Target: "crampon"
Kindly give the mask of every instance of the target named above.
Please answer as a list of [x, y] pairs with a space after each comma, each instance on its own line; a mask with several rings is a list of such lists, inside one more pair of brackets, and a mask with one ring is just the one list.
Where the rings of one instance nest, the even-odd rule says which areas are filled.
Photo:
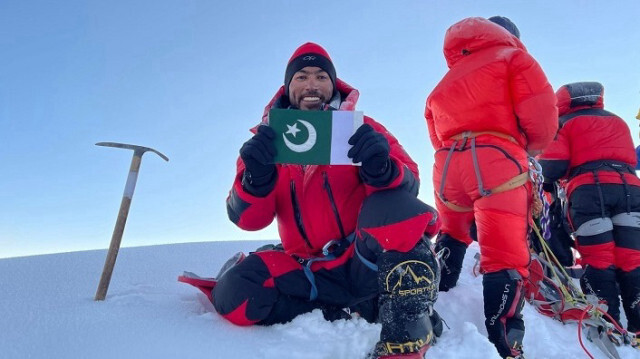
[[527, 301], [536, 308], [538, 312], [564, 323], [578, 323], [578, 338], [583, 349], [589, 358], [594, 358], [584, 345], [581, 332], [585, 331], [587, 340], [592, 342], [610, 359], [620, 359], [616, 346], [628, 345], [640, 350], [635, 333], [627, 331], [607, 313], [607, 306], [596, 297], [591, 295], [585, 295], [564, 267], [559, 262], [551, 250], [535, 224], [533, 228], [543, 250], [538, 254], [532, 254], [530, 268], [530, 277], [525, 282], [525, 296]]

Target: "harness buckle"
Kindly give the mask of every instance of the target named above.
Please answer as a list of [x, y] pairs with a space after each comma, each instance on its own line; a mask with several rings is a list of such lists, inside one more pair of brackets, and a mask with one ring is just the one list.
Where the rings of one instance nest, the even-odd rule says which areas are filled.
[[355, 238], [355, 232], [344, 238], [337, 239], [331, 240], [324, 245], [322, 249], [322, 252], [325, 257], [326, 258], [330, 257], [335, 258], [342, 256], [342, 255], [353, 242]]
[[330, 254], [334, 252], [339, 245], [339, 241], [335, 240], [331, 240], [325, 244], [322, 249], [322, 252], [324, 256], [328, 256]]
[[306, 266], [309, 260], [298, 256], [294, 254], [291, 256], [300, 264], [304, 267], [305, 266]]

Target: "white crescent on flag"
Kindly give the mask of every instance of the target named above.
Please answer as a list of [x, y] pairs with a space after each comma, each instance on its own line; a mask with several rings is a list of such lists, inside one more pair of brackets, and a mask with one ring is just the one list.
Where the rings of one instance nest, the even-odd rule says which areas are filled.
[[316, 130], [312, 124], [304, 120], [298, 119], [297, 121], [301, 123], [301, 124], [305, 126], [308, 132], [308, 137], [306, 141], [301, 144], [295, 144], [288, 140], [284, 132], [282, 135], [285, 145], [291, 150], [298, 153], [305, 152], [309, 151], [316, 143], [317, 135]]

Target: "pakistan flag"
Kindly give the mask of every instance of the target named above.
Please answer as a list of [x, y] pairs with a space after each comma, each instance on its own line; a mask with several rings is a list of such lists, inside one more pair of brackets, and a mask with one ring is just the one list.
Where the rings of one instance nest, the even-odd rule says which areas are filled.
[[348, 144], [348, 140], [363, 122], [363, 113], [358, 111], [312, 111], [272, 109], [269, 114], [269, 126], [273, 128], [276, 133], [276, 137], [274, 141], [277, 151], [275, 162], [281, 163], [315, 165], [340, 164], [353, 164], [347, 153], [351, 146]]

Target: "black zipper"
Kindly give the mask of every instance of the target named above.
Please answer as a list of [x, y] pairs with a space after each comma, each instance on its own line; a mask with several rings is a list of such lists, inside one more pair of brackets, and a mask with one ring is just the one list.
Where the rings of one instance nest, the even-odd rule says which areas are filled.
[[342, 238], [342, 239], [346, 238], [346, 236], [339, 214], [330, 185], [328, 178], [327, 172], [323, 172], [324, 184], [324, 186], [328, 194], [331, 206], [333, 210], [334, 214], [334, 216], [338, 225]]
[[290, 187], [292, 204], [293, 208], [295, 221], [298, 229], [302, 237], [310, 249], [314, 249], [313, 248], [306, 234], [302, 220], [302, 216], [297, 199], [295, 185], [295, 181], [292, 179], [290, 182]]

